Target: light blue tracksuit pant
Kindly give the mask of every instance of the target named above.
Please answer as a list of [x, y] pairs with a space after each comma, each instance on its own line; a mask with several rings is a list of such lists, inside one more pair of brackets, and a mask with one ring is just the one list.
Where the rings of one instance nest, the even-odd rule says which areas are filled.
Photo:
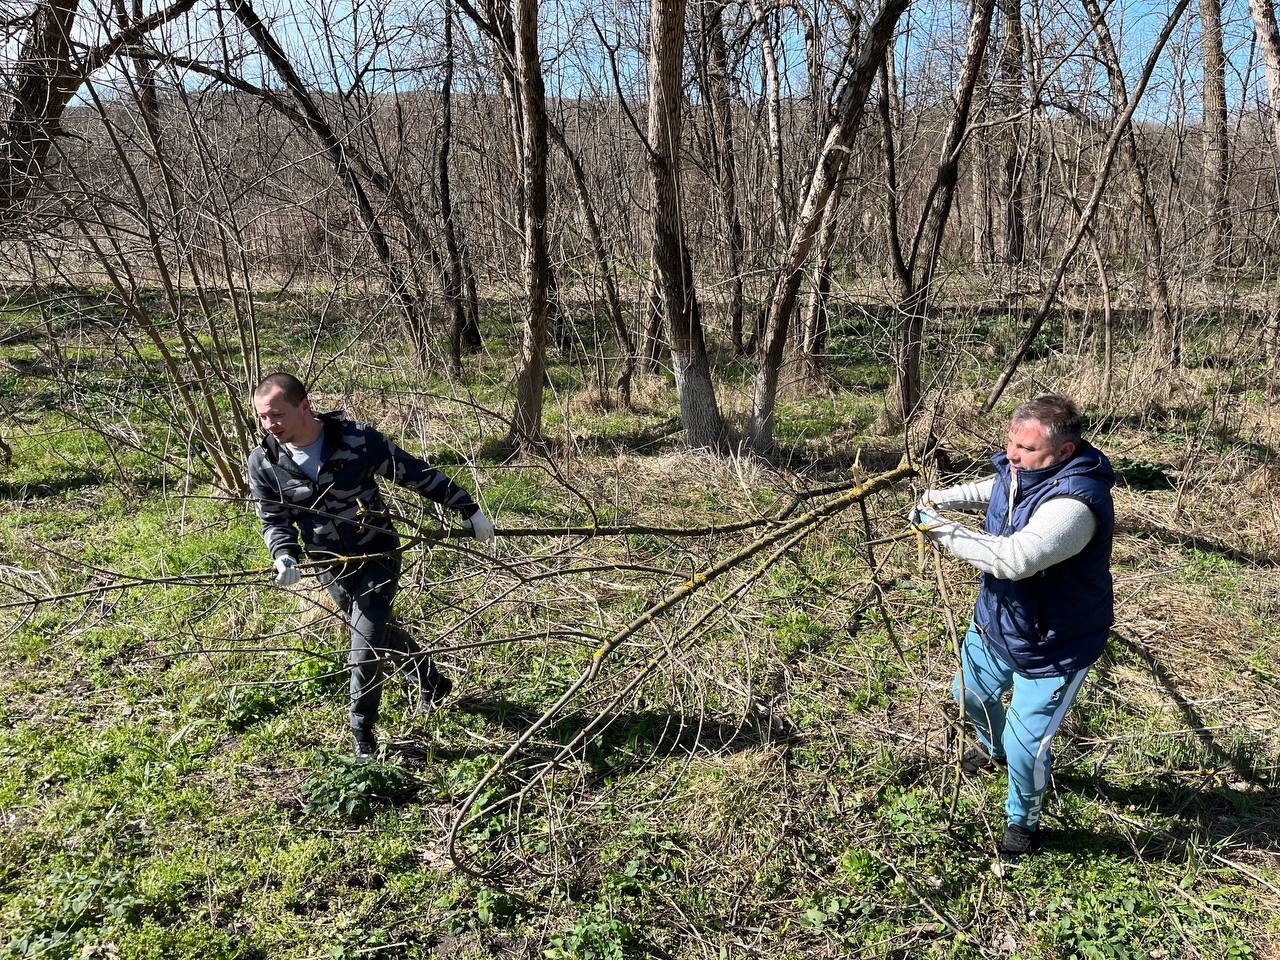
[[[1034, 831], [1038, 825], [1052, 762], [1051, 743], [1085, 678], [1088, 667], [1063, 676], [1029, 678], [1018, 673], [988, 650], [975, 624], [971, 623], [965, 636], [962, 655], [963, 697], [966, 718], [991, 756], [1008, 760], [1008, 791], [1006, 809], [1008, 821]], [[958, 702], [961, 698], [961, 673], [957, 673], [952, 693]], [[1007, 713], [1001, 698], [1011, 687], [1013, 692]]]

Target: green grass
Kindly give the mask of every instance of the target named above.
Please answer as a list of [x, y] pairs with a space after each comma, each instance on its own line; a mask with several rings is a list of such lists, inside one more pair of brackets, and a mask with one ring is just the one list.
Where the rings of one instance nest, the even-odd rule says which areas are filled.
[[[254, 516], [197, 484], [184, 501], [181, 472], [87, 430], [45, 396], [44, 381], [4, 369], [0, 395], [21, 414], [5, 435], [16, 457], [0, 476], [0, 555], [35, 579], [0, 581], [0, 603], [17, 588], [59, 593], [140, 577], [130, 588], [0, 614], [0, 957], [240, 958], [490, 956], [584, 958], [725, 956], [1031, 958], [1267, 957], [1280, 939], [1275, 888], [1277, 596], [1268, 570], [1199, 546], [1153, 539], [1123, 544], [1117, 576], [1155, 575], [1123, 585], [1122, 626], [1136, 643], [1113, 642], [1060, 737], [1047, 850], [1001, 877], [990, 854], [1003, 823], [1003, 780], [957, 780], [941, 746], [952, 654], [932, 569], [918, 570], [911, 543], [885, 562], [883, 606], [867, 593], [860, 517], [844, 515], [772, 566], [740, 600], [717, 607], [745, 570], [717, 582], [634, 637], [604, 664], [588, 698], [576, 701], [481, 798], [498, 803], [634, 680], [599, 734], [522, 802], [488, 811], [458, 838], [464, 862], [497, 871], [480, 880], [449, 862], [448, 824], [509, 743], [587, 667], [598, 644], [666, 593], [757, 535], [681, 541], [648, 534], [583, 542], [509, 539], [495, 564], [441, 544], [410, 552], [396, 610], [459, 684], [449, 708], [416, 718], [396, 682], [385, 693], [381, 762], [358, 768], [346, 755], [344, 641], [335, 623], [311, 619], [313, 605], [270, 588]], [[576, 439], [543, 461], [477, 463], [489, 511], [506, 527], [589, 523], [591, 502], [603, 521], [693, 526], [773, 513], [795, 484], [844, 479], [843, 469], [796, 474], [686, 455], [660, 435], [678, 411], [672, 397], [654, 384], [638, 412], [599, 409], [586, 400], [592, 370], [554, 356], [547, 433]], [[778, 440], [818, 461], [895, 445], [872, 434], [887, 374], [876, 324], [853, 313], [836, 319], [833, 387], [780, 402]], [[424, 408], [429, 451], [482, 445], [502, 428], [428, 396], [458, 389], [377, 358], [395, 353], [390, 336], [358, 363], [342, 354], [325, 379], [395, 431], [410, 394]], [[1175, 493], [1159, 487], [1204, 412], [1186, 408], [1147, 424], [1119, 424], [1134, 495], [1169, 508]], [[505, 411], [512, 335], [502, 310], [487, 318], [493, 352], [470, 366], [475, 401]], [[307, 298], [264, 298], [271, 353], [287, 357], [307, 342], [317, 306]], [[80, 408], [106, 418], [146, 398], [140, 373], [102, 368]], [[903, 489], [872, 504], [875, 533], [895, 533], [910, 496]], [[951, 602], [962, 629], [976, 579], [948, 563]], [[325, 330], [321, 353], [337, 352], [364, 320], [355, 309]], [[181, 446], [158, 420], [138, 420], [142, 445], [172, 454]], [[1223, 507], [1190, 487], [1183, 507], [1196, 522]], [[32, 341], [0, 347], [0, 358], [41, 359]], [[741, 363], [722, 386], [750, 385]], [[1008, 319], [994, 318], [989, 335], [1011, 336]], [[0, 324], [31, 322], [21, 303]], [[144, 582], [218, 574], [221, 581]]]

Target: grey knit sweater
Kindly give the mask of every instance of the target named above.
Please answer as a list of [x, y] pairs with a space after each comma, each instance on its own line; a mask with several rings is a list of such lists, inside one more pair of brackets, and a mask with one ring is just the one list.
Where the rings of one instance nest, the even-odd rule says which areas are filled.
[[[1081, 501], [1066, 497], [1057, 497], [1046, 502], [1036, 510], [1024, 528], [1009, 536], [996, 536], [966, 527], [958, 522], [946, 522], [927, 530], [925, 534], [956, 556], [984, 572], [1001, 579], [1018, 580], [1029, 577], [1077, 554], [1088, 544], [1097, 528], [1097, 521], [1089, 507]], [[926, 492], [922, 500], [943, 510], [984, 511], [990, 501], [995, 481], [994, 476], [985, 480]], [[1013, 471], [1014, 490], [1009, 498], [1011, 506], [1016, 498], [1017, 472]]]

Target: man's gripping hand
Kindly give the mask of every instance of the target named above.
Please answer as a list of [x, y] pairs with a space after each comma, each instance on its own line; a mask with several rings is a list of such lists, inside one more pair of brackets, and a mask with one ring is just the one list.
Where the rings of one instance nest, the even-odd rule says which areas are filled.
[[276, 571], [273, 581], [276, 586], [284, 588], [296, 585], [301, 578], [301, 571], [296, 561], [293, 557], [286, 554], [279, 557], [274, 561], [274, 567]]
[[915, 531], [926, 532], [947, 522], [932, 506], [928, 505], [923, 500], [908, 513], [908, 522]]
[[462, 530], [483, 545], [488, 546], [492, 545], [496, 539], [496, 534], [492, 523], [481, 510], [477, 509], [470, 517], [463, 520], [461, 526]]

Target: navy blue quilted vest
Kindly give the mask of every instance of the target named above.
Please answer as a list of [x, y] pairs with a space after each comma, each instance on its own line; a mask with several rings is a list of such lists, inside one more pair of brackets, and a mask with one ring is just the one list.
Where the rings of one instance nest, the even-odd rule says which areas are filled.
[[1008, 504], [1013, 473], [1004, 452], [991, 458], [998, 474], [986, 517], [985, 531], [996, 536], [1008, 536], [1022, 529], [1039, 506], [1055, 497], [1072, 497], [1088, 505], [1097, 519], [1097, 529], [1084, 550], [1062, 562], [1022, 580], [1005, 580], [983, 573], [974, 619], [990, 650], [1019, 673], [1029, 677], [1062, 676], [1092, 664], [1101, 655], [1113, 621], [1113, 592], [1110, 563], [1114, 525], [1114, 511], [1111, 490], [1115, 478], [1106, 456], [1083, 440], [1072, 457], [1043, 469], [1017, 471], [1018, 488], [1011, 515]]

